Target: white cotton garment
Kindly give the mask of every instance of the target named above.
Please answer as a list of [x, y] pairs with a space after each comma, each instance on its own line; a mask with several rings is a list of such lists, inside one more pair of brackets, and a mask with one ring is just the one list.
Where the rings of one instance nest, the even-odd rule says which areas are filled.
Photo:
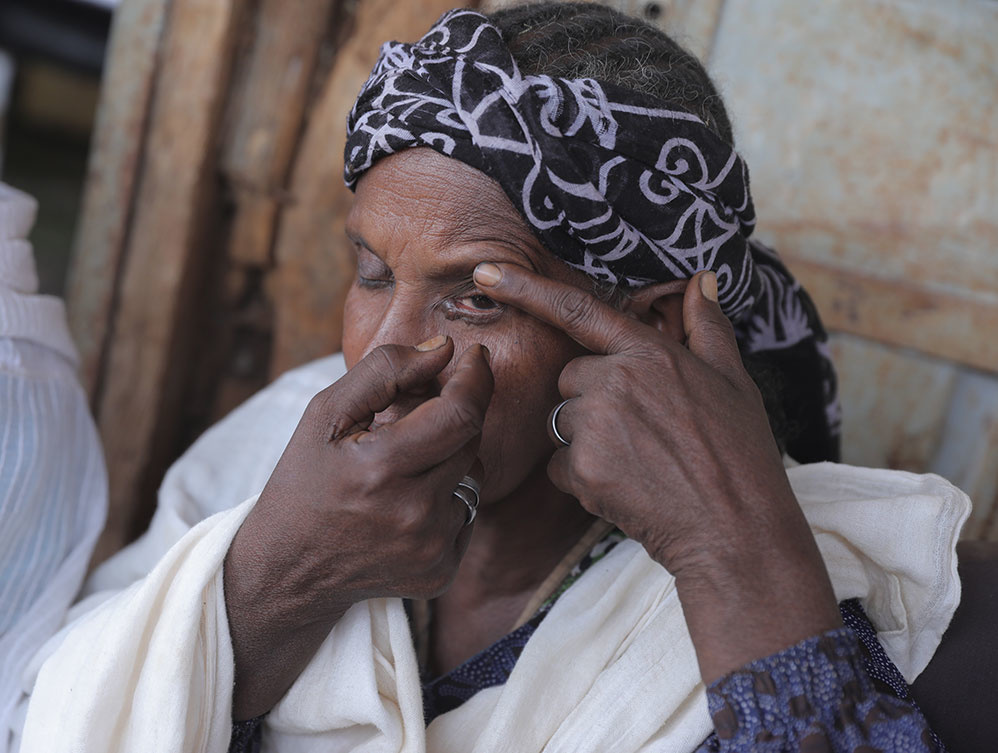
[[[559, 600], [531, 638], [506, 684], [483, 692], [424, 727], [417, 661], [403, 606], [398, 599], [370, 600], [350, 609], [264, 724], [264, 750], [285, 753], [540, 753], [644, 753], [693, 750], [711, 731], [704, 689], [672, 578], [634, 542], [624, 542], [589, 569]], [[310, 396], [343, 373], [342, 359], [334, 356], [288, 374], [214, 427], [173, 467], [161, 491], [159, 508], [147, 536], [100, 568], [87, 587], [94, 595], [76, 609], [73, 620], [34, 660], [37, 677], [28, 709], [21, 751], [225, 752], [229, 736], [233, 667], [220, 568], [230, 542], [278, 458]], [[826, 464], [793, 467], [788, 473], [829, 569], [839, 599], [860, 597], [890, 656], [910, 682], [927, 665], [960, 599], [954, 546], [971, 505], [965, 495], [940, 477]], [[238, 505], [232, 496], [246, 492], [247, 501]]]
[[14, 748], [13, 734], [23, 720], [16, 710], [22, 696], [24, 672], [32, 656], [60, 626], [81, 585], [94, 545], [104, 523], [107, 505], [107, 483], [101, 447], [85, 395], [75, 373], [77, 356], [70, 338], [61, 300], [37, 294], [38, 283], [29, 235], [36, 213], [37, 203], [27, 195], [0, 182], [0, 753]]

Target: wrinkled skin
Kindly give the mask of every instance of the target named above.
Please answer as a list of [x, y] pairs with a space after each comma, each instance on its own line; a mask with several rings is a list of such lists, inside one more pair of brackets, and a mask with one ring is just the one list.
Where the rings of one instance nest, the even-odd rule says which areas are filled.
[[[430, 669], [444, 672], [506, 634], [538, 584], [599, 515], [621, 527], [675, 576], [705, 681], [839, 623], [829, 580], [786, 477], [758, 392], [741, 365], [731, 326], [719, 311], [714, 276], [648, 287], [614, 309], [594, 298], [588, 280], [541, 248], [499, 187], [479, 172], [427, 149], [414, 149], [380, 161], [361, 179], [346, 229], [356, 248], [359, 270], [345, 307], [344, 347], [349, 373], [313, 400], [252, 513], [239, 531], [225, 562], [225, 589], [237, 666], [234, 716], [244, 719], [267, 711], [290, 686], [339, 617], [354, 603], [377, 595], [435, 599]], [[465, 507], [451, 493], [467, 472], [482, 482], [482, 504], [476, 523], [464, 527]], [[549, 413], [562, 398], [572, 398], [557, 420], [572, 446], [559, 449], [548, 432]]]

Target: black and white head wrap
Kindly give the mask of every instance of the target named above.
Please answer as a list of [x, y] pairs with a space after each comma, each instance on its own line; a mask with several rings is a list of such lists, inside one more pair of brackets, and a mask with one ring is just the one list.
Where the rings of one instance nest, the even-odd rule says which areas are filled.
[[734, 324], [742, 354], [778, 374], [783, 409], [797, 436], [786, 449], [801, 462], [838, 458], [839, 417], [834, 371], [828, 357], [825, 334], [812, 301], [771, 249], [750, 238], [756, 221], [749, 189], [748, 169], [735, 150], [696, 116], [629, 89], [593, 80], [521, 74], [498, 29], [481, 13], [459, 9], [446, 14], [416, 44], [386, 43], [348, 118], [344, 179], [350, 188], [379, 158], [422, 145], [468, 164], [496, 180], [546, 248], [573, 267], [599, 281], [634, 288], [655, 282], [689, 278], [701, 270], [712, 270], [717, 274], [720, 306]]

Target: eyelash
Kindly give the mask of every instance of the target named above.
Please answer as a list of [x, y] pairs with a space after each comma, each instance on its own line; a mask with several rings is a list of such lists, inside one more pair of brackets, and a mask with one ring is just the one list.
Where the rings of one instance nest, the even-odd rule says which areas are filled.
[[[469, 283], [461, 286], [437, 304], [443, 311], [446, 318], [451, 319], [461, 319], [476, 324], [488, 324], [497, 319], [503, 312], [505, 307], [501, 304], [478, 292], [473, 283]], [[357, 277], [357, 286], [369, 290], [376, 290], [387, 289], [394, 285], [394, 280], [390, 278], [371, 278], [363, 276], [358, 270]], [[459, 306], [461, 301], [475, 301], [489, 303], [491, 308], [480, 309], [476, 308], [464, 308]]]
[[364, 277], [358, 271], [357, 278], [357, 283], [359, 287], [370, 289], [380, 289], [389, 287], [393, 284], [393, 280], [388, 279], [372, 278]]

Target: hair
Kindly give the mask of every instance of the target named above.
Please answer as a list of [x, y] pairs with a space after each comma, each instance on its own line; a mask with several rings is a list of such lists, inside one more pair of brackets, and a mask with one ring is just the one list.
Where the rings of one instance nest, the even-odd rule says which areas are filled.
[[[500, 31], [511, 54], [523, 75], [544, 75], [569, 79], [590, 78], [645, 94], [671, 107], [697, 116], [713, 131], [730, 144], [734, 144], [731, 124], [721, 98], [701, 62], [657, 27], [598, 3], [574, 2], [542, 2], [516, 6], [490, 14], [489, 18]], [[782, 451], [798, 430], [788, 422], [781, 398], [783, 386], [779, 370], [760, 356], [747, 356], [743, 353], [743, 363], [762, 394], [772, 430]], [[618, 307], [628, 293], [619, 286], [595, 282], [594, 289], [599, 298]]]
[[697, 116], [725, 141], [733, 145], [732, 129], [721, 98], [700, 61], [657, 27], [598, 3], [572, 2], [544, 2], [517, 6], [490, 14], [489, 18], [500, 31], [509, 50], [524, 75], [545, 75], [570, 79], [590, 78], [620, 86], [648, 95]]

